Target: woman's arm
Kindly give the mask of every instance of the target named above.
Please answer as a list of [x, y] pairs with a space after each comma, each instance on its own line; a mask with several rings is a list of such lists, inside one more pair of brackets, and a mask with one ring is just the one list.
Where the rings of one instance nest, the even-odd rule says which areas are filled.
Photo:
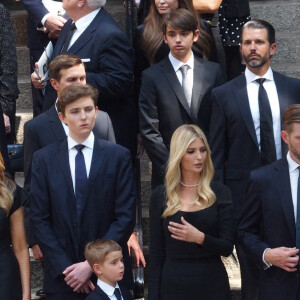
[[196, 11], [201, 14], [208, 13], [215, 13], [219, 8], [222, 2], [222, 0], [193, 0], [193, 4]]
[[28, 300], [31, 298], [30, 287], [30, 273], [29, 254], [25, 236], [24, 222], [23, 211], [23, 207], [19, 207], [10, 217], [10, 223], [11, 235], [13, 250], [17, 259], [19, 265], [20, 271], [22, 290], [23, 295], [22, 300]]

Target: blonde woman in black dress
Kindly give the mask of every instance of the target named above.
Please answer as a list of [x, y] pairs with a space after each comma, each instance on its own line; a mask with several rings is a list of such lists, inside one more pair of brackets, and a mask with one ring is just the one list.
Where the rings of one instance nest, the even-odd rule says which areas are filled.
[[4, 176], [4, 165], [2, 156], [0, 152], [0, 299], [11, 300], [27, 300], [31, 299], [30, 290], [30, 274], [29, 255], [25, 235], [23, 213], [23, 209], [21, 205], [20, 191], [13, 181], [11, 181]]
[[231, 201], [231, 197], [229, 189], [223, 185], [211, 183], [214, 171], [210, 155], [210, 150], [206, 138], [200, 128], [194, 125], [182, 125], [173, 134], [170, 147], [170, 153], [165, 182], [165, 186], [160, 186], [153, 191], [150, 207], [150, 258], [149, 281], [149, 293], [148, 300], [180, 300], [184, 299], [195, 300], [230, 300], [230, 293], [228, 277], [220, 256], [229, 256], [233, 249], [233, 231]]

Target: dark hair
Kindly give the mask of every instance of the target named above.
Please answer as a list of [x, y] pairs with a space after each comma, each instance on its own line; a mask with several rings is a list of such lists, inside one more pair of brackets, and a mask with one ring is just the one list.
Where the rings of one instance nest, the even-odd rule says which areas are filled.
[[[162, 27], [163, 19], [164, 17], [158, 13], [155, 3], [155, 0], [151, 0], [151, 3], [148, 16], [145, 19], [145, 26], [143, 31], [142, 40], [142, 46], [150, 65], [156, 63], [155, 56], [163, 43]], [[212, 40], [210, 36], [205, 30], [204, 25], [200, 18], [199, 23], [199, 28], [200, 34], [198, 40], [194, 43], [193, 47], [193, 51], [198, 52], [201, 57], [208, 59], [210, 55], [211, 50], [211, 46]], [[199, 18], [193, 6], [192, 0], [178, 0], [178, 9], [185, 9], [192, 13], [196, 18]]]
[[194, 16], [192, 13], [185, 9], [178, 9], [174, 11], [167, 14], [163, 21], [163, 27], [162, 25], [163, 34], [166, 34], [167, 28], [168, 25], [174, 28], [189, 32], [191, 32], [195, 33], [195, 32], [198, 28], [198, 21]]
[[260, 19], [253, 19], [244, 24], [243, 28], [242, 26], [241, 36], [241, 40], [243, 40], [243, 34], [244, 30], [249, 28], [260, 29], [266, 29], [267, 33], [267, 37], [270, 44], [270, 45], [274, 43], [275, 43], [275, 30], [273, 26], [268, 22]]
[[93, 269], [93, 265], [97, 263], [100, 264], [104, 262], [106, 256], [110, 253], [116, 251], [122, 251], [122, 249], [119, 244], [112, 240], [106, 239], [97, 239], [97, 240], [90, 242], [86, 245], [84, 254], [86, 259], [91, 267]]
[[90, 97], [94, 102], [94, 106], [98, 105], [97, 104], [98, 98], [98, 91], [90, 85], [86, 84], [86, 85], [75, 83], [64, 88], [60, 96], [60, 98], [57, 102], [57, 107], [58, 111], [62, 113], [64, 116], [65, 112], [65, 109], [67, 105], [81, 98]]
[[73, 54], [69, 53], [67, 54], [63, 54], [59, 55], [50, 62], [49, 66], [49, 70], [50, 78], [52, 78], [58, 81], [60, 81], [61, 77], [60, 71], [64, 69], [68, 69], [78, 65], [83, 64], [82, 60], [78, 57]]
[[283, 130], [284, 130], [288, 133], [290, 133], [293, 129], [293, 123], [300, 123], [300, 104], [292, 104], [294, 105], [290, 105], [284, 112], [282, 116], [282, 122]]

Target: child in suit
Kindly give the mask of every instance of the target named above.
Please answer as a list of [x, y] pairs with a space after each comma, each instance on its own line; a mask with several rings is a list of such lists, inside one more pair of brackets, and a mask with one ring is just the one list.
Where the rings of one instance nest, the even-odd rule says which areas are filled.
[[124, 267], [122, 251], [121, 247], [117, 243], [112, 240], [104, 239], [94, 241], [87, 244], [85, 248], [85, 257], [95, 274], [98, 278], [96, 286], [92, 293], [91, 292], [85, 300], [132, 300], [133, 298], [129, 291], [124, 288], [119, 286], [118, 281], [122, 280], [124, 272]]

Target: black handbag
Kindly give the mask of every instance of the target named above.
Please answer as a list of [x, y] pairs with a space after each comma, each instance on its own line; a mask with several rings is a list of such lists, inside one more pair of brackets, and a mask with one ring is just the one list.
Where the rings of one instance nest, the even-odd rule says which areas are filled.
[[10, 144], [6, 147], [8, 148], [8, 153], [9, 157], [10, 165], [12, 172], [23, 172], [24, 159], [23, 156], [23, 144]]

